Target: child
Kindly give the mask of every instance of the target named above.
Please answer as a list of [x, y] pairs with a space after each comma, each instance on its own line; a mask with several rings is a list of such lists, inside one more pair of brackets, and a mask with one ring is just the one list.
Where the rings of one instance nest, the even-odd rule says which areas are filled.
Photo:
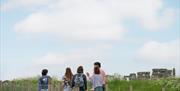
[[93, 86], [94, 91], [103, 91], [103, 79], [100, 73], [100, 71], [99, 67], [95, 67], [94, 69], [94, 73], [90, 78], [91, 82]]
[[87, 91], [87, 80], [85, 74], [83, 74], [83, 67], [81, 66], [79, 66], [77, 70], [77, 74], [73, 76], [72, 85], [73, 88], [74, 86], [73, 90], [74, 89], [78, 88], [79, 90], [80, 91]]
[[70, 68], [66, 68], [66, 71], [64, 76], [63, 77], [63, 83], [64, 81], [63, 86], [63, 91], [72, 91], [71, 84], [73, 76], [72, 72]]
[[48, 86], [50, 83], [50, 78], [51, 80], [50, 76], [47, 76], [48, 70], [47, 69], [43, 69], [42, 71], [42, 75], [39, 79], [39, 83], [38, 81], [39, 85], [39, 90], [37, 91], [48, 91]]

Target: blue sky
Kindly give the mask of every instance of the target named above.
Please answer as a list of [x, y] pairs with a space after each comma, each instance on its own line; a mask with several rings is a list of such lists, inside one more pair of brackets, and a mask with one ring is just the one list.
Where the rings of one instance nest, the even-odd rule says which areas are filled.
[[179, 17], [180, 15], [179, 8], [180, 10], [179, 0], [125, 0], [81, 0], [25, 0], [27, 1], [19, 0], [1, 0], [1, 9], [0, 13], [1, 21], [1, 55], [0, 68], [1, 66], [0, 74], [1, 72], [0, 79], [4, 80], [25, 77], [30, 77], [40, 75], [41, 69], [45, 68], [49, 68], [49, 75], [60, 77], [64, 74], [65, 67], [71, 67], [75, 73], [77, 66], [82, 65], [84, 66], [86, 72], [92, 71], [94, 61], [100, 61], [102, 64], [102, 68], [109, 74], [118, 73], [124, 75], [126, 75], [132, 72], [145, 71], [151, 71], [152, 68], [166, 68], [171, 69], [175, 67], [177, 71], [177, 75], [180, 75], [180, 39], [180, 26], [179, 28], [180, 21]]

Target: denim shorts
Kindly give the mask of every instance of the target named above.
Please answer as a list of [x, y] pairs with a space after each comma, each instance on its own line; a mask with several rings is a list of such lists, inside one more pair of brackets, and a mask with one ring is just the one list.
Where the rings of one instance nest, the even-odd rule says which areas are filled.
[[42, 89], [39, 91], [48, 91], [48, 89]]
[[103, 87], [101, 86], [97, 87], [93, 90], [96, 91], [103, 91]]

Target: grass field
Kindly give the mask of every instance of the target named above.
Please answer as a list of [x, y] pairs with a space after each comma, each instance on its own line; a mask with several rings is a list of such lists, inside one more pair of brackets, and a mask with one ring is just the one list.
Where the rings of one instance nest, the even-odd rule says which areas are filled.
[[165, 91], [180, 91], [180, 79], [178, 78], [168, 78], [168, 79], [152, 80], [135, 80], [131, 81], [117, 80], [113, 80], [109, 82], [108, 86], [109, 90], [107, 91], [130, 91], [131, 88], [132, 90], [133, 91], [162, 91], [162, 89], [165, 89]]
[[[136, 80], [128, 81], [115, 79], [113, 80], [109, 80], [107, 88], [107, 91], [162, 91], [163, 88], [164, 90], [165, 91], [180, 91], [180, 78], [165, 78], [167, 79], [151, 80]], [[37, 91], [37, 79], [39, 78], [29, 78], [25, 79], [18, 79], [11, 81], [8, 82], [3, 84], [3, 86], [1, 83], [1, 87], [0, 91]], [[60, 87], [61, 81], [60, 81], [55, 78], [53, 78], [52, 82], [52, 86], [51, 91], [63, 91], [59, 89], [61, 88]], [[88, 88], [90, 89], [91, 87], [89, 82], [88, 84]]]

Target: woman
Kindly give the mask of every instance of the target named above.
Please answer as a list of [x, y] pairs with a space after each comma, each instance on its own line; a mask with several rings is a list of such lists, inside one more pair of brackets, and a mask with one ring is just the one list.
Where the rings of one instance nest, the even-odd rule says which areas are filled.
[[64, 76], [63, 77], [63, 91], [72, 91], [71, 84], [71, 83], [73, 76], [71, 69], [69, 67], [65, 69], [67, 70], [66, 71]]
[[103, 91], [103, 79], [101, 75], [100, 76], [100, 71], [99, 67], [95, 67], [94, 69], [94, 73], [90, 78], [91, 82], [93, 86], [94, 91]]
[[73, 76], [72, 84], [72, 88], [75, 89], [79, 89], [79, 91], [87, 91], [87, 80], [86, 76], [83, 72], [83, 67], [81, 66], [79, 66], [77, 70], [77, 74]]

